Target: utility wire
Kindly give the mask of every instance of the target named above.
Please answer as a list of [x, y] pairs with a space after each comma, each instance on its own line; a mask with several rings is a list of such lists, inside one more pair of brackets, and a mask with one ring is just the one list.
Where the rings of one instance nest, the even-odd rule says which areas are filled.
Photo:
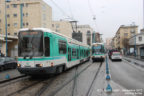
[[62, 14], [66, 16], [70, 19], [72, 19], [72, 17], [66, 14], [66, 12], [55, 2], [53, 1], [55, 0], [50, 0], [62, 13]]
[[92, 16], [92, 20], [93, 18], [95, 29], [96, 27], [99, 32], [99, 29], [96, 22], [96, 15], [95, 15], [91, 5], [90, 0], [88, 0], [88, 5], [90, 12]]
[[89, 9], [92, 15], [95, 16], [90, 3], [90, 0], [88, 0], [88, 3]]
[[74, 20], [74, 17], [71, 7], [70, 1], [68, 0], [67, 1], [69, 6], [69, 10], [72, 17]]

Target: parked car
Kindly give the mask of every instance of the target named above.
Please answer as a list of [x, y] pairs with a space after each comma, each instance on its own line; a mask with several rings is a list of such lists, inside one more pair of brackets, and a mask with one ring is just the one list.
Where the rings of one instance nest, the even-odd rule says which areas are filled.
[[12, 68], [16, 68], [17, 66], [17, 62], [14, 58], [8, 57], [0, 57], [0, 71], [2, 71], [6, 69]]
[[108, 55], [111, 60], [112, 53], [115, 52], [120, 52], [118, 50], [112, 49], [113, 50], [109, 50]]
[[111, 59], [112, 60], [120, 60], [121, 61], [122, 60], [122, 56], [120, 52], [112, 52]]

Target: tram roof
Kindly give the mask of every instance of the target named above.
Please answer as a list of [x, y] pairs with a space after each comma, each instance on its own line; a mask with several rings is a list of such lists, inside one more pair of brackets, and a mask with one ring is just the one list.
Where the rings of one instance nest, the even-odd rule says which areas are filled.
[[92, 45], [94, 45], [99, 44], [104, 45], [104, 43], [92, 43]]
[[18, 31], [21, 31], [34, 30], [42, 30], [44, 32], [53, 33], [66, 38], [68, 42], [69, 43], [83, 46], [90, 47], [90, 46], [78, 41], [71, 38], [65, 35], [59, 33], [46, 28], [23, 28]]

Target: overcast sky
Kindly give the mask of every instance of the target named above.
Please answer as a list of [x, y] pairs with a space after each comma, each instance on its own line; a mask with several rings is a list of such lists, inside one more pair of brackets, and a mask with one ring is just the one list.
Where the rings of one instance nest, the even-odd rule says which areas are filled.
[[[88, 24], [98, 32], [99, 32], [104, 35], [103, 36], [104, 39], [109, 37], [113, 37], [120, 26], [121, 25], [129, 25], [133, 22], [135, 22], [135, 24], [139, 26], [139, 29], [141, 29], [143, 25], [143, 0], [52, 0], [43, 0], [45, 1], [52, 7], [53, 15], [53, 19], [56, 20], [67, 18], [68, 16], [72, 17], [79, 22], [77, 23], [80, 24]], [[95, 15], [96, 19], [94, 22], [93, 18], [93, 15]], [[95, 23], [96, 21], [96, 25]]]

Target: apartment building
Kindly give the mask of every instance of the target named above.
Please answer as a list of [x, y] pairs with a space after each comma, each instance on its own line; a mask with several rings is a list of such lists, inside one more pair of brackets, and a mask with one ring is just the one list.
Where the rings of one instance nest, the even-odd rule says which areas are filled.
[[112, 47], [111, 43], [113, 38], [106, 38], [106, 48], [108, 49], [112, 49]]
[[140, 59], [144, 59], [144, 29], [141, 29], [141, 32], [138, 34], [133, 36], [129, 39], [129, 43], [131, 50], [133, 48], [134, 49], [133, 52], [129, 52], [132, 53], [136, 52], [135, 53], [135, 55]]
[[115, 37], [116, 41], [116, 48], [120, 50], [123, 50], [121, 49], [125, 48], [126, 42], [128, 43], [128, 39], [138, 33], [138, 26], [134, 25], [124, 26], [126, 25], [121, 25], [116, 33]]
[[51, 29], [56, 32], [63, 34], [71, 38], [72, 38], [72, 32], [73, 32], [71, 24], [69, 21], [61, 20], [59, 21], [53, 21], [52, 24]]
[[[82, 34], [81, 39], [84, 44], [86, 44], [91, 45], [92, 43], [92, 35], [93, 29], [88, 25], [78, 25], [77, 28], [77, 33], [81, 33]], [[73, 38], [75, 38], [74, 36]]]
[[5, 4], [5, 0], [0, 0], [0, 49], [5, 55], [6, 46], [5, 48], [6, 42], [5, 37], [6, 37], [5, 25], [6, 21], [5, 20], [5, 15], [6, 13], [7, 21], [7, 26], [8, 44], [8, 56], [13, 56], [17, 54], [17, 46], [18, 38], [17, 40], [18, 30], [21, 28], [25, 28], [40, 27], [47, 28], [51, 29], [52, 21], [52, 8], [45, 3], [44, 1], [40, 0], [11, 0], [10, 2], [6, 2], [6, 7]]
[[94, 43], [98, 42], [102, 42], [102, 40], [101, 35], [103, 35], [98, 32], [93, 32], [92, 35], [92, 42]]
[[111, 41], [111, 43], [112, 49], [116, 49], [117, 48], [116, 43], [116, 37], [113, 37]]

